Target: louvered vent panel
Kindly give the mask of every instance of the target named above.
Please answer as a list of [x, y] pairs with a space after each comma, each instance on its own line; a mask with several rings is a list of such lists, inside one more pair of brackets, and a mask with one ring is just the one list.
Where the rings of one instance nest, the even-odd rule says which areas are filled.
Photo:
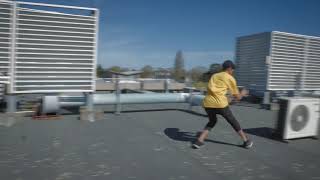
[[254, 35], [241, 37], [237, 39], [236, 50], [236, 67], [237, 65], [236, 74], [236, 78], [240, 86], [244, 86], [250, 89], [260, 91], [265, 90], [266, 86], [267, 69], [266, 62], [266, 58], [269, 54], [270, 40], [270, 33], [263, 33]]
[[[56, 6], [31, 4], [26, 3], [18, 4], [16, 14], [16, 39], [14, 71], [15, 76], [13, 89], [15, 93], [39, 93], [62, 92], [92, 92], [95, 88], [96, 39], [98, 18], [97, 10], [92, 10], [93, 13], [86, 15], [73, 14], [69, 11], [74, 8], [69, 7], [66, 9], [62, 8], [64, 12], [56, 12]], [[40, 7], [46, 6], [45, 11]]]
[[316, 90], [320, 90], [320, 38], [317, 39], [313, 38], [311, 40], [310, 38], [308, 42], [307, 53], [308, 51], [307, 59], [305, 77], [304, 84], [304, 88], [307, 89]]
[[[8, 83], [8, 78], [4, 77], [9, 74], [10, 70], [11, 49], [11, 31], [12, 25], [11, 21], [12, 17], [12, 3], [8, 2], [1, 2], [0, 0], [0, 83]], [[1, 85], [0, 93], [0, 97], [2, 94], [4, 85]]]
[[272, 64], [270, 68], [269, 86], [269, 90], [320, 90], [320, 59], [319, 61], [320, 53], [320, 45], [319, 40], [315, 37], [306, 36], [286, 33], [278, 32], [273, 32], [272, 41]]

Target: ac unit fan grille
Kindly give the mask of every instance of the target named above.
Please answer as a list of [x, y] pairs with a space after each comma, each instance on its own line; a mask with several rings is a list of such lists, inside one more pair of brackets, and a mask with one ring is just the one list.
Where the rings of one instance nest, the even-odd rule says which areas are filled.
[[292, 130], [297, 132], [300, 131], [305, 128], [308, 123], [309, 119], [309, 113], [308, 108], [304, 105], [298, 105], [298, 106], [294, 108], [290, 119], [291, 128]]

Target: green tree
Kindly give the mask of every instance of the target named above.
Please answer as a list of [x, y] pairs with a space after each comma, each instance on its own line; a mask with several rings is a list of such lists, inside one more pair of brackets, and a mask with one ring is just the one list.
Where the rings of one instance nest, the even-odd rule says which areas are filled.
[[189, 75], [191, 79], [193, 82], [197, 82], [202, 81], [203, 74], [207, 72], [208, 70], [207, 68], [200, 66], [196, 66], [198, 67], [194, 67], [189, 71]]
[[209, 70], [209, 71], [203, 74], [203, 81], [208, 82], [206, 81], [210, 81], [209, 80], [213, 74], [220, 72], [221, 72], [222, 68], [220, 64], [216, 63], [214, 63], [210, 65]]
[[151, 78], [153, 75], [153, 71], [154, 73], [153, 68], [153, 67], [149, 65], [144, 66], [141, 70], [143, 72], [141, 74], [141, 78]]
[[112, 66], [112, 67], [105, 69], [104, 77], [109, 78], [113, 77], [112, 76], [112, 72], [122, 72], [122, 71], [121, 67], [117, 66]]
[[173, 78], [178, 81], [184, 81], [185, 77], [184, 61], [183, 54], [181, 50], [179, 50], [176, 54], [174, 65], [173, 74]]
[[104, 74], [105, 70], [103, 68], [99, 63], [96, 69], [96, 73], [97, 77], [102, 78]]
[[153, 70], [154, 78], [165, 79], [170, 78], [168, 79], [172, 78], [172, 70], [169, 68], [160, 68], [162, 67], [158, 68]]
[[107, 70], [114, 72], [121, 72], [122, 71], [121, 67], [117, 66], [113, 66], [111, 67]]
[[210, 65], [209, 71], [212, 75], [213, 74], [220, 72], [222, 69], [221, 65], [216, 63], [214, 63]]

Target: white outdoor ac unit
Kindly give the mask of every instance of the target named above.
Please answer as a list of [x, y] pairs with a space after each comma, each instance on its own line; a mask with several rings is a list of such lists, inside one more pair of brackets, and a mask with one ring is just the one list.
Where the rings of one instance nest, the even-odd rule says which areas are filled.
[[289, 139], [308, 137], [316, 137], [318, 134], [319, 117], [320, 111], [319, 113], [320, 105], [320, 100], [316, 98], [302, 97], [293, 97], [291, 98], [283, 98], [279, 99], [280, 108], [276, 130], [277, 130], [277, 134], [281, 136], [281, 138], [286, 140]]

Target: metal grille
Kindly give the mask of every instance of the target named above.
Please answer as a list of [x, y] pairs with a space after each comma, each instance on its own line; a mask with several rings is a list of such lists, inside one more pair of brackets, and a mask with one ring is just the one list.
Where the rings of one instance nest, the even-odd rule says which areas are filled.
[[305, 67], [305, 74], [304, 87], [305, 89], [320, 90], [320, 38], [310, 38], [308, 42], [308, 48], [307, 61]]
[[272, 45], [271, 43], [272, 52], [271, 50], [272, 63], [269, 69], [269, 85], [268, 90], [320, 90], [320, 38], [307, 36], [280, 32], [272, 32]]
[[320, 90], [320, 38], [318, 37], [308, 36], [274, 31], [270, 33], [264, 33], [241, 37], [237, 39], [236, 50], [237, 78], [240, 85], [259, 92], [268, 90], [275, 91], [297, 91]]
[[[0, 83], [9, 83], [7, 75], [8, 75], [10, 66], [11, 45], [11, 33], [12, 26], [11, 22], [12, 16], [12, 3], [8, 2], [1, 2], [0, 0]], [[2, 89], [3, 85], [1, 85]]]
[[[7, 35], [1, 31], [1, 37], [8, 38], [11, 34], [13, 47], [11, 47], [12, 51], [11, 58], [12, 65], [10, 71], [10, 84], [9, 93], [43, 93], [66, 92], [91, 92], [95, 90], [95, 78], [97, 41], [98, 19], [98, 10], [94, 8], [87, 8], [35, 3], [19, 2], [14, 2], [10, 8], [7, 4], [8, 14], [12, 12], [11, 22], [7, 14], [8, 26], [11, 24], [11, 31], [6, 31]], [[3, 60], [9, 63], [8, 58]], [[0, 16], [3, 11], [1, 10]]]
[[266, 59], [269, 54], [270, 40], [270, 33], [263, 33], [237, 38], [236, 51], [236, 64], [237, 68], [236, 71], [236, 78], [240, 86], [244, 86], [252, 90], [263, 91], [266, 89], [266, 85], [267, 81], [266, 78], [267, 76]]

